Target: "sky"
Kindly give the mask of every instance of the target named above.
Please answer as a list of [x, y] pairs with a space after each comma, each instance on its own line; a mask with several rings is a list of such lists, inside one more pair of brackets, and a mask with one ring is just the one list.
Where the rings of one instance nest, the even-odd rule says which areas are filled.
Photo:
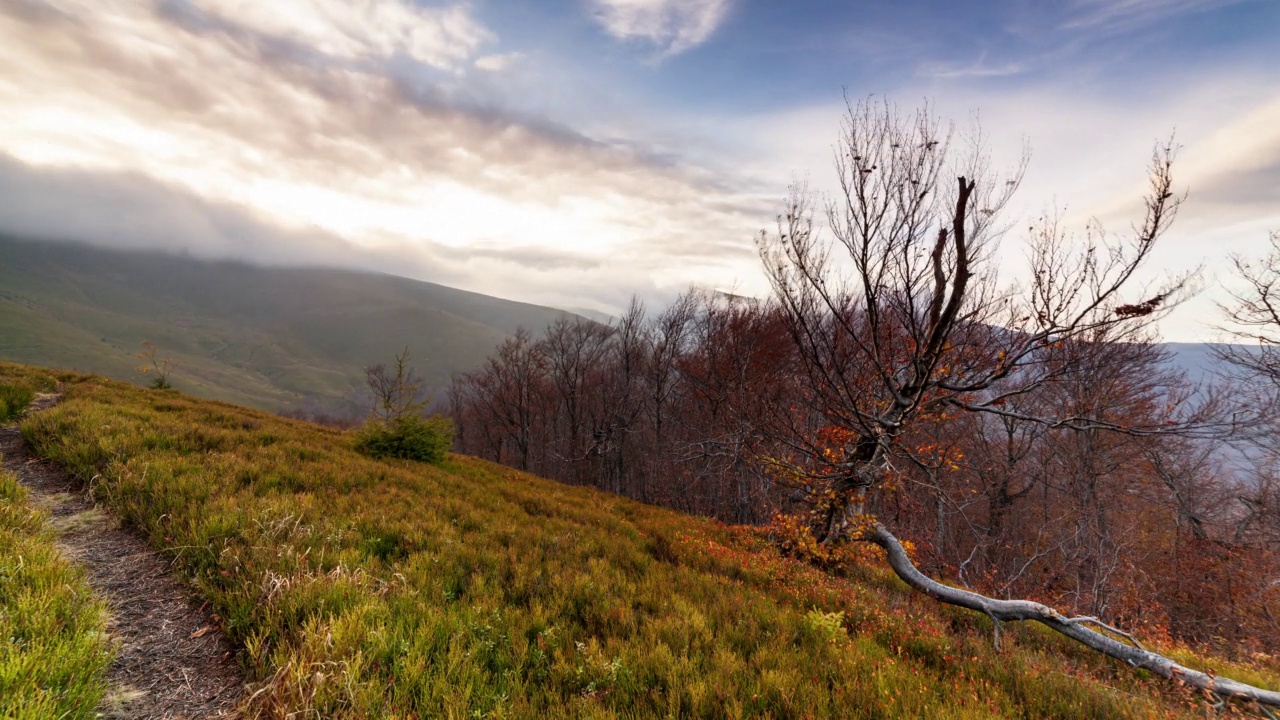
[[[1166, 340], [1211, 340], [1231, 253], [1261, 254], [1271, 230], [1280, 230], [1280, 2], [1274, 0], [895, 0], [890, 2], [811, 0], [469, 0], [0, 0], [0, 232], [276, 264], [321, 264], [388, 272], [539, 305], [617, 312], [635, 294], [658, 306], [691, 284], [762, 296], [767, 292], [753, 238], [772, 224], [792, 182], [804, 181], [819, 194], [835, 186], [831, 160], [846, 97], [881, 98], [910, 110], [924, 103], [965, 128], [979, 122], [997, 162], [1011, 162], [1027, 146], [1032, 158], [1010, 222], [1052, 211], [1079, 228], [1092, 216], [1120, 235], [1136, 220], [1153, 144], [1172, 135], [1182, 148], [1174, 174], [1188, 201], [1147, 271], [1152, 277], [1202, 267], [1204, 292], [1163, 322]], [[997, 258], [1003, 273], [1016, 278], [1026, 239], [1009, 233]]]

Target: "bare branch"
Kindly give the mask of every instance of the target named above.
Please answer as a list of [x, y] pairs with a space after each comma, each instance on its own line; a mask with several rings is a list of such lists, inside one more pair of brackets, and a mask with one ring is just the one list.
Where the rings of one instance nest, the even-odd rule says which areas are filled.
[[1096, 624], [1132, 640], [1131, 636], [1099, 622], [1094, 618], [1069, 618], [1043, 604], [1025, 600], [999, 600], [970, 591], [944, 585], [933, 580], [918, 570], [896, 537], [878, 522], [864, 539], [885, 549], [890, 565], [897, 575], [913, 588], [941, 602], [982, 612], [998, 622], [1031, 620], [1042, 624], [1092, 649], [1136, 667], [1146, 669], [1168, 679], [1176, 679], [1219, 696], [1248, 700], [1272, 707], [1280, 707], [1280, 692], [1267, 690], [1226, 678], [1216, 677], [1184, 666], [1162, 655], [1134, 646], [1130, 646], [1087, 628], [1084, 624]]

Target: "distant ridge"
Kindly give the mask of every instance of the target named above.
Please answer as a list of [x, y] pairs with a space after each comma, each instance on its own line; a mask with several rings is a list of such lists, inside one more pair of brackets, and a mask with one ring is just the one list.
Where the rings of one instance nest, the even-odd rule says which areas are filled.
[[271, 410], [294, 409], [359, 412], [363, 366], [386, 361], [406, 345], [425, 383], [441, 389], [453, 372], [477, 368], [501, 341], [521, 326], [537, 333], [550, 323], [571, 313], [389, 275], [327, 268], [274, 268], [155, 252], [117, 251], [70, 243], [0, 237], [0, 359], [96, 373], [123, 380], [142, 381], [134, 356], [144, 339], [158, 344], [162, 354], [178, 357], [184, 364], [174, 375], [174, 385], [190, 393]]

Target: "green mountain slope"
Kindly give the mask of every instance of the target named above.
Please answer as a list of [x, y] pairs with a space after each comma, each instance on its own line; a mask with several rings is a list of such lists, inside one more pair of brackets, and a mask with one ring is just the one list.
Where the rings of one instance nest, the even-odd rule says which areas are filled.
[[157, 343], [162, 353], [182, 360], [174, 385], [193, 394], [274, 410], [311, 403], [329, 407], [350, 406], [362, 387], [361, 368], [385, 360], [407, 345], [419, 372], [430, 387], [443, 387], [452, 372], [477, 367], [497, 344], [520, 326], [539, 331], [565, 312], [381, 274], [314, 268], [268, 268], [155, 253], [118, 252], [62, 243], [32, 242], [0, 237], [0, 359], [92, 372], [123, 380], [141, 381], [135, 356], [143, 339]]

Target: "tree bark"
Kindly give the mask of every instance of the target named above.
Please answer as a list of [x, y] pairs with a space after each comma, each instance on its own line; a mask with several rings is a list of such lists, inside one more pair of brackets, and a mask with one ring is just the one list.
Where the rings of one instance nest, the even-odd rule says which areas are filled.
[[885, 550], [891, 567], [900, 578], [913, 588], [943, 603], [982, 612], [995, 620], [997, 638], [1001, 621], [1036, 621], [1096, 651], [1167, 678], [1179, 680], [1199, 689], [1221, 696], [1253, 701], [1261, 705], [1280, 707], [1280, 692], [1267, 690], [1226, 678], [1215, 677], [1183, 666], [1163, 656], [1134, 645], [1128, 645], [1087, 627], [1085, 623], [1096, 624], [1114, 630], [1094, 618], [1085, 617], [1069, 618], [1043, 604], [1026, 600], [1001, 600], [942, 584], [923, 574], [912, 562], [898, 539], [883, 524], [878, 523], [864, 537]]

